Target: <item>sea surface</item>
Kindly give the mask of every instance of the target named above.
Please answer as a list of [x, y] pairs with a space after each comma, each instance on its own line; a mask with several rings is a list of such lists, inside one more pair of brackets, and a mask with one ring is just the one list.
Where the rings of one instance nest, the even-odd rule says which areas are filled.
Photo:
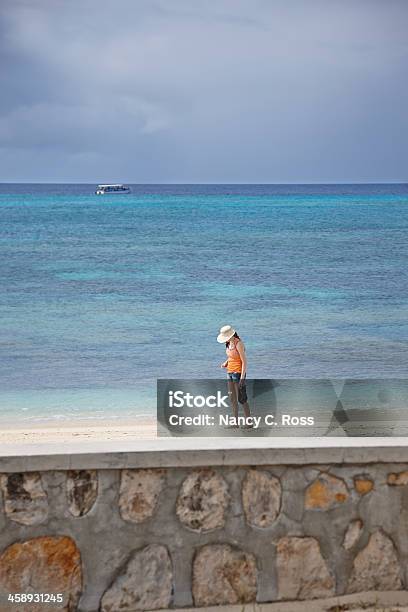
[[404, 378], [408, 376], [408, 185], [133, 185], [131, 195], [94, 196], [95, 185], [1, 184], [0, 193], [0, 420], [23, 423], [43, 419], [116, 418], [155, 413], [156, 378], [218, 378], [226, 349], [215, 341], [220, 326], [232, 323], [246, 343], [250, 378]]

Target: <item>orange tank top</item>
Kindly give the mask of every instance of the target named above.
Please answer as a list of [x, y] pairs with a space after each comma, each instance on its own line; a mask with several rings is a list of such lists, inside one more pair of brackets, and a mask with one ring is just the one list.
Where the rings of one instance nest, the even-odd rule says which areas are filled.
[[231, 340], [230, 343], [226, 350], [226, 353], [228, 358], [227, 371], [228, 373], [237, 372], [242, 373], [242, 361], [238, 351], [236, 347], [239, 341], [237, 343], [235, 340], [233, 345], [231, 345]]

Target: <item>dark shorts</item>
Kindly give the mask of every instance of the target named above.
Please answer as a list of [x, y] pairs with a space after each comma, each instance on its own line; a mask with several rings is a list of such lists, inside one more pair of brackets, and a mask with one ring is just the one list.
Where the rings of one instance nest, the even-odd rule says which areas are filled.
[[231, 372], [233, 373], [228, 373], [228, 379], [233, 381], [236, 382], [240, 382], [241, 377], [241, 373], [239, 372]]

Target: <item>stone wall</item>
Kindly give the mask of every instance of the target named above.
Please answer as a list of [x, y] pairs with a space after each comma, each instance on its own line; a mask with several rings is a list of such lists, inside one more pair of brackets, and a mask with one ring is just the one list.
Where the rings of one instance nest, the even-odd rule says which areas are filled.
[[61, 606], [20, 604], [19, 612], [59, 609], [86, 612], [110, 612], [180, 607], [312, 599], [369, 591], [399, 591], [408, 587], [408, 463], [375, 462], [305, 463], [299, 460], [277, 463], [271, 461], [272, 455], [253, 451], [251, 464], [225, 464], [225, 453], [214, 465], [177, 465], [162, 467], [101, 467], [97, 469], [54, 469], [10, 471], [10, 463], [0, 478], [0, 591], [3, 595], [0, 610], [16, 610], [16, 605], [8, 607], [4, 600], [5, 593], [63, 593], [64, 601]]

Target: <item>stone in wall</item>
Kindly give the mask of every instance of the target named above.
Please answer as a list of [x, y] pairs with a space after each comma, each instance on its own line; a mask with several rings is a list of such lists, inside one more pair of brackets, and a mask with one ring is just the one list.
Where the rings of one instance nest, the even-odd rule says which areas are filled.
[[[65, 612], [76, 612], [82, 589], [82, 578], [80, 553], [73, 540], [68, 537], [41, 537], [13, 544], [4, 551], [0, 558], [0, 593], [63, 593], [63, 603], [58, 605], [58, 610]], [[40, 603], [19, 604], [15, 611], [22, 612], [42, 612], [46, 609], [56, 609], [57, 605]]]
[[255, 556], [226, 544], [212, 544], [203, 546], [196, 554], [193, 565], [192, 588], [193, 597], [195, 606], [228, 605], [249, 603], [256, 600], [257, 590], [257, 570]]
[[225, 512], [228, 506], [230, 497], [229, 496], [227, 484], [221, 475], [209, 468], [195, 470], [189, 474], [183, 482], [181, 486], [176, 505], [176, 512], [179, 519], [183, 525], [195, 531], [209, 531], [223, 526], [225, 521]]
[[281, 487], [279, 479], [264, 471], [252, 469], [247, 472], [242, 488], [242, 498], [243, 506], [247, 522], [252, 526], [263, 528], [271, 526], [277, 518], [280, 512], [282, 493]]
[[354, 485], [355, 489], [359, 495], [363, 496], [367, 494], [373, 490], [374, 486], [374, 482], [369, 478], [365, 476], [355, 476], [354, 479]]
[[348, 592], [351, 593], [374, 590], [384, 591], [391, 590], [398, 590], [402, 588], [401, 575], [401, 571], [397, 555], [396, 550], [390, 538], [380, 531], [378, 531], [372, 534], [366, 547], [358, 553], [354, 561], [353, 568], [348, 587]]
[[29, 473], [14, 473], [1, 475], [1, 486], [3, 494], [5, 514], [11, 520], [20, 524], [27, 525], [32, 525], [41, 523], [46, 520], [48, 513], [48, 499], [43, 487], [40, 474], [35, 472]]
[[387, 483], [392, 486], [404, 486], [408, 484], [408, 471], [402, 471], [404, 472], [395, 473], [391, 473], [389, 474], [387, 479]]
[[363, 521], [360, 519], [356, 519], [350, 523], [345, 534], [343, 542], [343, 546], [346, 550], [350, 550], [358, 541], [362, 533], [363, 529]]
[[346, 502], [349, 497], [349, 493], [345, 482], [340, 478], [325, 473], [321, 473], [318, 477], [306, 490], [305, 499], [305, 505], [306, 509], [314, 509], [327, 510], [340, 504]]
[[329, 597], [335, 595], [335, 586], [334, 581], [321, 554], [319, 543], [314, 537], [304, 537], [289, 536], [279, 539], [277, 550], [278, 594], [279, 599], [302, 600]]
[[130, 469], [121, 471], [121, 479], [119, 501], [119, 507], [120, 513], [123, 519], [134, 523], [140, 523], [151, 517], [154, 513], [158, 502], [159, 496], [164, 486], [165, 480], [165, 470], [157, 469]]
[[101, 612], [130, 612], [142, 610], [151, 610], [168, 608], [171, 602], [173, 589], [173, 576], [171, 560], [167, 548], [161, 545], [150, 545], [133, 553], [124, 570], [114, 581], [108, 590], [103, 595], [100, 608]]
[[92, 508], [96, 500], [98, 491], [98, 475], [96, 470], [70, 470], [67, 475], [66, 488], [70, 514], [76, 517], [80, 517], [86, 515]]

